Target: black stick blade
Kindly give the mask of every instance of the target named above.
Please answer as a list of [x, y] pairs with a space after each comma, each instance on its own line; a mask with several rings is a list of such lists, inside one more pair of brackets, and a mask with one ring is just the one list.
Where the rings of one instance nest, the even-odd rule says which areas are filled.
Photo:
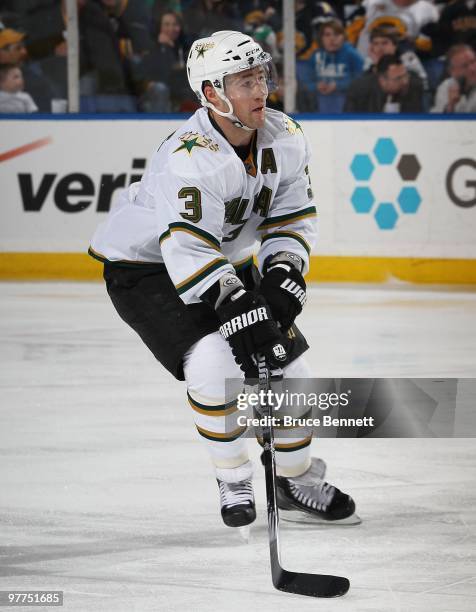
[[349, 590], [350, 584], [348, 578], [336, 576], [319, 574], [298, 573], [285, 570], [279, 567], [276, 572], [273, 572], [273, 583], [276, 589], [286, 592], [314, 597], [327, 598], [342, 596]]
[[[272, 580], [275, 588], [282, 591], [306, 596], [327, 598], [342, 596], [349, 590], [350, 584], [347, 578], [329, 575], [302, 573], [293, 572], [283, 569], [280, 564], [279, 543], [279, 513], [277, 503], [275, 455], [273, 429], [271, 420], [272, 408], [264, 402], [261, 406], [262, 415], [267, 416], [269, 425], [265, 424], [263, 428], [263, 440], [268, 519], [268, 529]], [[265, 391], [269, 389], [269, 371], [265, 358], [261, 355], [258, 361], [259, 377], [259, 389]]]

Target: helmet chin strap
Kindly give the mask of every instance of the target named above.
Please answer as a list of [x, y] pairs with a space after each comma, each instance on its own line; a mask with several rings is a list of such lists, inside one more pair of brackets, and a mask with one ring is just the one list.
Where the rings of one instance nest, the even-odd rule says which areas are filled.
[[210, 108], [219, 115], [223, 117], [227, 118], [237, 127], [249, 132], [256, 131], [252, 128], [250, 128], [241, 122], [235, 114], [234, 115], [233, 107], [229, 99], [219, 89], [215, 89], [218, 95], [227, 105], [229, 110], [227, 112], [221, 111], [218, 109], [211, 103], [207, 101], [206, 106]]

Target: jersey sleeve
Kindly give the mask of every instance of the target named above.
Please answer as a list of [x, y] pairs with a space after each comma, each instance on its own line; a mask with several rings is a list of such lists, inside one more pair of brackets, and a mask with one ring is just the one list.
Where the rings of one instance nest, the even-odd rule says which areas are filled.
[[286, 160], [286, 169], [283, 173], [274, 199], [267, 216], [258, 228], [261, 232], [261, 245], [258, 255], [258, 261], [260, 272], [267, 257], [281, 251], [287, 251], [299, 255], [303, 261], [303, 275], [308, 271], [311, 250], [316, 240], [317, 224], [316, 226], [317, 214], [314, 202], [308, 166], [310, 155], [310, 148], [307, 140], [299, 128], [298, 134], [287, 137], [288, 142], [282, 145], [282, 159]]
[[194, 174], [179, 175], [169, 168], [160, 178], [155, 195], [161, 252], [170, 277], [180, 297], [186, 304], [199, 301], [200, 295], [204, 292], [226, 272], [234, 273], [234, 268], [220, 250], [223, 236], [224, 213], [223, 188], [222, 181], [223, 172], [205, 173], [201, 176]]

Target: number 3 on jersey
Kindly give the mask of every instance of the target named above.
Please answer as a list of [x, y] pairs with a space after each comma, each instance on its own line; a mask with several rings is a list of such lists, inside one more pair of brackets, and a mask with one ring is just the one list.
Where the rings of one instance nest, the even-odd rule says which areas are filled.
[[185, 199], [185, 209], [189, 212], [179, 213], [183, 218], [194, 223], [198, 223], [202, 218], [201, 191], [195, 187], [183, 187], [178, 193], [178, 198]]

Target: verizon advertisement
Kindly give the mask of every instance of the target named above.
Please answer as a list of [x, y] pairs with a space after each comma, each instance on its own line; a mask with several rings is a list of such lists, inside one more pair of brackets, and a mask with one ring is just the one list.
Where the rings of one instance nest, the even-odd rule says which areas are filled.
[[1, 121], [0, 179], [4, 196], [0, 234], [0, 242], [2, 251], [43, 252], [83, 252], [87, 250], [90, 238], [97, 224], [105, 217], [118, 190], [141, 178], [148, 159], [164, 139], [181, 125], [176, 121], [80, 121]]
[[[406, 257], [476, 258], [476, 125], [470, 121], [305, 121], [300, 122], [312, 145], [313, 157], [310, 169], [320, 222], [320, 240], [314, 254], [328, 255]], [[15, 121], [1, 121], [0, 172], [3, 198], [0, 229], [0, 249], [5, 252], [84, 252], [99, 221], [103, 219], [119, 190], [140, 178], [151, 155], [165, 138], [182, 124], [180, 120], [154, 121], [115, 120]]]

